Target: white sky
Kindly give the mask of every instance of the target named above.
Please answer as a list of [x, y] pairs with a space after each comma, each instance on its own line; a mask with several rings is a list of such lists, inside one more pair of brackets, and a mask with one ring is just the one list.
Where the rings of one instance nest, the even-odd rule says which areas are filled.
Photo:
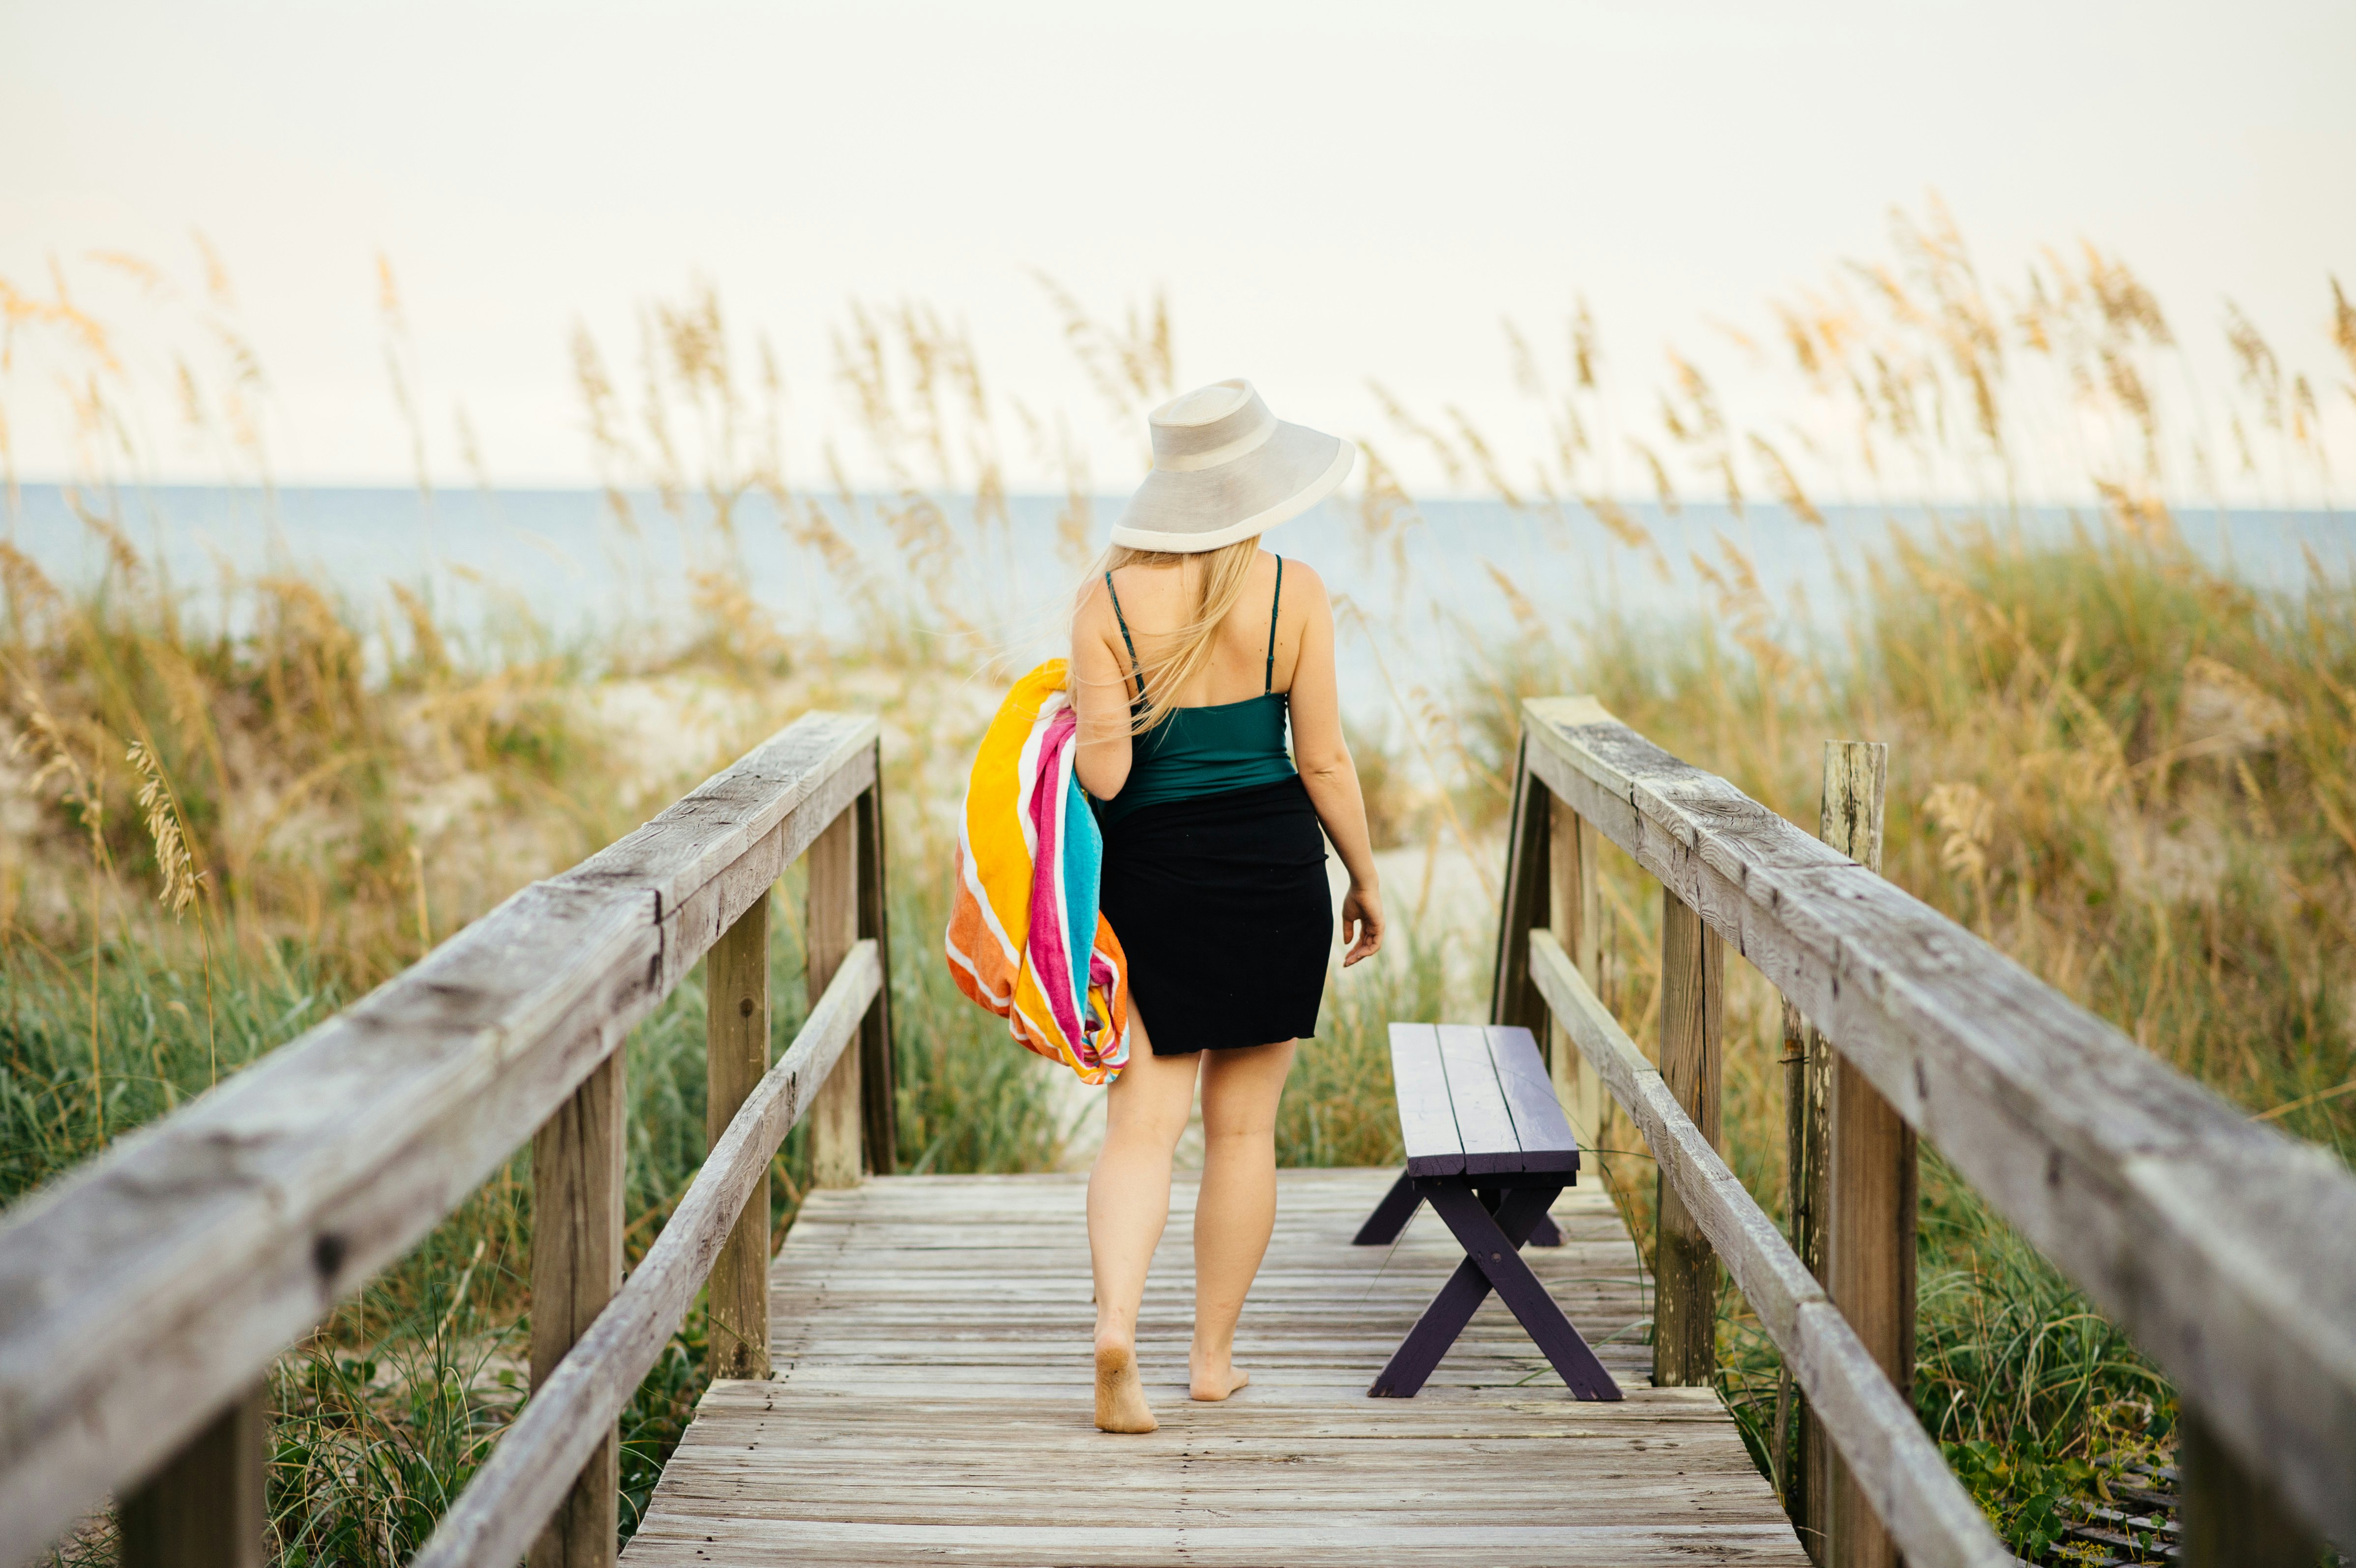
[[[410, 450], [384, 376], [373, 257], [380, 247], [397, 267], [419, 351], [433, 466], [461, 475], [450, 411], [463, 400], [500, 482], [584, 481], [591, 474], [565, 348], [575, 317], [626, 349], [633, 307], [708, 275], [739, 324], [773, 332], [803, 410], [830, 410], [825, 335], [849, 297], [928, 299], [970, 322], [987, 373], [1033, 403], [1097, 419], [1029, 269], [1053, 273], [1102, 313], [1164, 286], [1174, 309], [1182, 383], [1248, 373], [1282, 415], [1345, 431], [1378, 431], [1368, 376], [1428, 408], [1455, 399], [1483, 415], [1514, 401], [1499, 317], [1551, 333], [1583, 290], [1626, 377], [1650, 381], [1665, 341], [1708, 348], [1707, 316], [1758, 328], [1764, 296], [1817, 278], [1837, 257], [1880, 252], [1890, 207], [1942, 192], [1987, 275], [2012, 277], [2038, 245], [2093, 238], [2136, 264], [2189, 338], [2210, 338], [2224, 295], [2239, 301], [2293, 363], [2329, 372], [2327, 273], [2356, 285], [2356, 6], [2342, 1], [1798, 0], [1565, 0], [1437, 5], [1267, 0], [807, 4], [242, 3], [0, 0], [0, 277], [42, 294], [53, 257], [101, 298], [86, 253], [124, 249], [197, 282], [192, 226], [218, 245], [276, 392], [276, 468], [282, 480], [405, 479]], [[69, 466], [49, 382], [19, 372], [6, 392], [20, 474], [54, 477]]]

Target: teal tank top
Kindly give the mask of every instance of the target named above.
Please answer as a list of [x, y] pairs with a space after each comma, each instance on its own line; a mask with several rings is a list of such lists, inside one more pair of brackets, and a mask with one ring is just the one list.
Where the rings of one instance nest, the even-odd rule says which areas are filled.
[[[1134, 738], [1131, 768], [1119, 795], [1095, 803], [1099, 822], [1106, 827], [1146, 805], [1260, 786], [1280, 780], [1296, 773], [1287, 748], [1288, 695], [1272, 690], [1273, 651], [1281, 590], [1282, 557], [1278, 555], [1276, 591], [1272, 600], [1263, 694], [1237, 703], [1173, 708], [1158, 725]], [[1148, 699], [1135, 648], [1108, 572], [1105, 580], [1139, 687], [1131, 713], [1142, 712]]]

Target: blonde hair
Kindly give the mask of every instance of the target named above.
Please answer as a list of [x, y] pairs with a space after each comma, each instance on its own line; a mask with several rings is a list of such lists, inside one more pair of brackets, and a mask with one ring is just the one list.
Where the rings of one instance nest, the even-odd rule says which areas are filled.
[[1131, 734], [1141, 734], [1162, 722], [1177, 704], [1174, 695], [1208, 664], [1218, 628], [1238, 602], [1260, 546], [1256, 535], [1208, 552], [1191, 553], [1149, 551], [1114, 544], [1095, 563], [1078, 592], [1082, 601], [1107, 575], [1128, 565], [1181, 569], [1188, 560], [1202, 560], [1193, 616], [1164, 639], [1166, 646], [1157, 654], [1137, 650], [1137, 669], [1141, 672], [1148, 703], [1142, 712], [1132, 713]]

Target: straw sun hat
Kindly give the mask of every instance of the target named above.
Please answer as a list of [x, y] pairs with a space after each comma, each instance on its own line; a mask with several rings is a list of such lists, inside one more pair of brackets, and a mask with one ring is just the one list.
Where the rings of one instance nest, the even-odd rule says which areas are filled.
[[1157, 552], [1202, 553], [1249, 538], [1308, 510], [1340, 485], [1355, 463], [1355, 446], [1345, 440], [1276, 419], [1247, 380], [1228, 380], [1194, 390], [1155, 409], [1148, 415], [1154, 465], [1110, 534], [1114, 544]]

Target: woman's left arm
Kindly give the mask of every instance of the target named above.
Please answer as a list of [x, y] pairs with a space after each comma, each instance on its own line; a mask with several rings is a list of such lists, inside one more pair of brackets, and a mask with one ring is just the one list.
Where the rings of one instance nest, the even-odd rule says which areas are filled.
[[1339, 712], [1333, 613], [1323, 582], [1312, 572], [1295, 566], [1309, 591], [1301, 595], [1308, 611], [1289, 697], [1295, 763], [1322, 823], [1351, 878], [1341, 913], [1343, 936], [1350, 944], [1344, 961], [1345, 967], [1376, 952], [1381, 945], [1384, 921], [1361, 785], [1344, 734]]

